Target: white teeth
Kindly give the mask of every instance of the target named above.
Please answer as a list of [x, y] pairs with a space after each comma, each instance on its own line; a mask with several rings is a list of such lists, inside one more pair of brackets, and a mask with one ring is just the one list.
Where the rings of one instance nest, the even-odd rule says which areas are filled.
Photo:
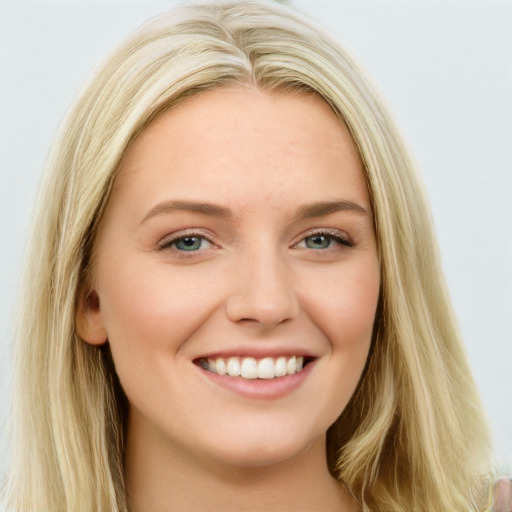
[[277, 377], [281, 377], [286, 375], [287, 373], [287, 362], [285, 357], [280, 357], [276, 359], [274, 367], [275, 376]]
[[228, 361], [226, 369], [227, 370], [227, 374], [234, 377], [239, 376], [240, 376], [241, 372], [240, 362], [238, 357], [232, 357], [228, 359]]
[[253, 357], [239, 357], [221, 358], [202, 360], [200, 364], [206, 369], [219, 375], [228, 375], [232, 377], [239, 377], [250, 380], [255, 379], [271, 379], [288, 375], [292, 375], [299, 372], [303, 369], [304, 360], [303, 356], [281, 356], [276, 358], [271, 357], [267, 357], [257, 360]]
[[243, 358], [242, 360], [240, 376], [245, 379], [254, 379], [258, 378], [258, 365], [254, 358]]
[[222, 358], [218, 358], [216, 361], [216, 373], [220, 375], [225, 375], [227, 372], [226, 363], [224, 359]]
[[296, 373], [297, 367], [296, 362], [296, 358], [297, 357], [293, 356], [289, 358], [287, 362], [287, 374], [291, 375]]
[[258, 378], [263, 379], [271, 379], [275, 377], [274, 368], [274, 362], [273, 358], [270, 357], [262, 359], [258, 362], [257, 369], [257, 374]]

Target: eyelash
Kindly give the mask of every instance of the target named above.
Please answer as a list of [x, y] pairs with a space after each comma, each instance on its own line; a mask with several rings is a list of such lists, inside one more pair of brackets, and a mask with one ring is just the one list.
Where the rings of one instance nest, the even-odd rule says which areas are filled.
[[[174, 251], [181, 257], [192, 257], [193, 253], [200, 252], [201, 247], [205, 241], [209, 244], [215, 247], [215, 245], [204, 232], [196, 231], [185, 231], [166, 239], [158, 243], [158, 250], [165, 250], [169, 249]], [[329, 246], [324, 248], [300, 247], [302, 249], [309, 249], [313, 251], [326, 252], [336, 250], [336, 247], [331, 247], [331, 242], [350, 248], [353, 244], [346, 235], [338, 230], [322, 229], [317, 231], [313, 231], [302, 237], [300, 241], [291, 246], [296, 249], [302, 243], [306, 244], [306, 240], [318, 237], [324, 237], [329, 241]], [[191, 239], [199, 239], [201, 244], [199, 248], [188, 251], [176, 247], [177, 243], [188, 238]]]
[[212, 245], [215, 245], [205, 233], [196, 231], [184, 231], [186, 232], [181, 232], [175, 235], [170, 238], [166, 238], [161, 242], [158, 243], [158, 249], [160, 250], [171, 249], [179, 253], [184, 253], [180, 256], [186, 256], [186, 252], [198, 252], [193, 250], [189, 251], [179, 249], [175, 246], [179, 241], [184, 240], [188, 238], [191, 239], [195, 238], [201, 240], [201, 246], [204, 240], [205, 241]]
[[[334, 241], [337, 244], [345, 246], [350, 248], [354, 245], [349, 239], [347, 235], [339, 230], [322, 229], [320, 230], [311, 232], [305, 236], [296, 244], [293, 246], [295, 247], [309, 239], [317, 237], [323, 237], [327, 238], [330, 242]], [[304, 247], [307, 249], [322, 251], [335, 250], [335, 247], [329, 247], [322, 249], [314, 249], [310, 247]]]

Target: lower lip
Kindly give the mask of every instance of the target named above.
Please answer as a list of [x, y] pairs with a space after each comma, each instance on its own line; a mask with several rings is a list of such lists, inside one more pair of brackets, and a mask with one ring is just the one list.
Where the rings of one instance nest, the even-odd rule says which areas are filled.
[[198, 366], [197, 367], [210, 381], [221, 387], [244, 397], [252, 399], [271, 400], [280, 398], [290, 394], [299, 388], [312, 371], [315, 361], [310, 361], [300, 372], [290, 375], [269, 379], [245, 379], [240, 377], [222, 376]]

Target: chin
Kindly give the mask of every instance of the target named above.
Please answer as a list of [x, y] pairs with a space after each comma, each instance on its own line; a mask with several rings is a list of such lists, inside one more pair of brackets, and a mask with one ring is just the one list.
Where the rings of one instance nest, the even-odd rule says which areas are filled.
[[217, 455], [215, 458], [220, 461], [223, 461], [224, 465], [230, 466], [242, 469], [264, 469], [280, 465], [294, 459], [307, 451], [312, 442], [306, 446], [290, 444], [287, 447], [282, 444], [272, 443], [253, 442], [245, 445]]
[[324, 446], [326, 429], [321, 428], [314, 432], [297, 429], [298, 421], [294, 421], [294, 426], [289, 423], [285, 425], [275, 422], [265, 425], [259, 424], [258, 426], [246, 427], [239, 425], [232, 431], [224, 431], [223, 435], [219, 437], [211, 448], [212, 458], [223, 464], [239, 468], [265, 468], [282, 464], [306, 454], [314, 444], [320, 443]]

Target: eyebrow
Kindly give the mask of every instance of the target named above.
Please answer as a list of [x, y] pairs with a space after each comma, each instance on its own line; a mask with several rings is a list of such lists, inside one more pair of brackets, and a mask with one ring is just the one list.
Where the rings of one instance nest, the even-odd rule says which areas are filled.
[[203, 202], [182, 200], [171, 200], [162, 202], [153, 207], [146, 215], [141, 222], [141, 224], [148, 220], [150, 218], [163, 213], [169, 213], [183, 211], [197, 212], [206, 215], [228, 219], [232, 217], [232, 212], [228, 208], [215, 204], [207, 202]]
[[328, 201], [316, 202], [304, 205], [299, 208], [296, 216], [297, 220], [301, 220], [318, 217], [321, 217], [342, 211], [349, 211], [368, 216], [369, 215], [367, 209], [360, 204], [345, 200], [335, 200], [333, 201]]
[[[210, 216], [228, 219], [233, 218], [233, 213], [229, 208], [209, 202], [181, 200], [171, 200], [162, 202], [153, 207], [146, 215], [141, 222], [142, 223], [155, 216], [164, 213], [169, 213], [183, 211], [195, 212]], [[326, 201], [316, 202], [299, 207], [295, 216], [295, 220], [303, 220], [311, 218], [320, 217], [342, 211], [349, 211], [368, 216], [368, 210], [359, 204], [345, 200], [334, 200], [332, 201]]]

